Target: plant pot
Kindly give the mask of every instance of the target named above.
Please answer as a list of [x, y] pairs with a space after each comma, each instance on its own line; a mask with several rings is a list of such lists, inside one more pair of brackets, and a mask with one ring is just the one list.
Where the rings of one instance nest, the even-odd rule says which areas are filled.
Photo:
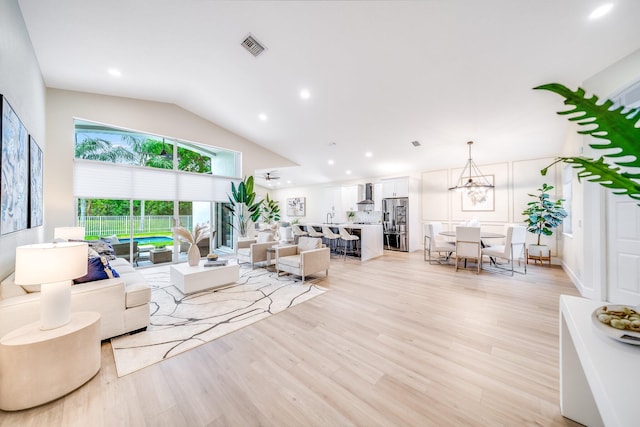
[[548, 258], [550, 255], [550, 250], [548, 246], [547, 245], [543, 245], [531, 244], [528, 248], [528, 252], [530, 257], [535, 257]]
[[199, 264], [200, 258], [200, 252], [198, 246], [195, 244], [191, 244], [190, 246], [187, 254], [188, 258], [188, 264], [191, 266], [196, 266]]

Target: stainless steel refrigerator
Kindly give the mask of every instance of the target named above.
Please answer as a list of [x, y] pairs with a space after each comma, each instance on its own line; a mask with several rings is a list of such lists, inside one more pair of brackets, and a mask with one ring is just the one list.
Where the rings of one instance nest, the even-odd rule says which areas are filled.
[[400, 198], [386, 198], [382, 200], [383, 240], [384, 249], [400, 251], [408, 251], [409, 234], [408, 207], [408, 198], [404, 197]]

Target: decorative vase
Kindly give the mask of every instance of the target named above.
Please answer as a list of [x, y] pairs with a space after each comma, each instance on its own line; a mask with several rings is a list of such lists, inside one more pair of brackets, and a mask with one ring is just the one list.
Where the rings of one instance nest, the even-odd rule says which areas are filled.
[[192, 243], [189, 248], [188, 253], [188, 264], [191, 266], [196, 266], [199, 264], [200, 258], [200, 253], [199, 249], [197, 245]]

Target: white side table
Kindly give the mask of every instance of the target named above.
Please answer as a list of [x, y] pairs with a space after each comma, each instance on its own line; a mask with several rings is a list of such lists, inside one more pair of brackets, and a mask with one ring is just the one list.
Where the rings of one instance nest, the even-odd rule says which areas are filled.
[[10, 411], [25, 409], [49, 402], [67, 394], [84, 384], [99, 371], [101, 361], [100, 314], [96, 312], [73, 312], [70, 323], [59, 328], [44, 331], [40, 330], [41, 322], [35, 322], [17, 329], [0, 338], [0, 409]]
[[637, 426], [640, 414], [637, 398], [637, 386], [640, 382], [640, 372], [638, 365], [640, 358], [640, 347], [620, 342], [602, 334], [592, 323], [591, 316], [594, 310], [607, 303], [562, 294], [560, 298], [560, 405], [562, 415], [590, 427], [606, 426], [611, 427]]

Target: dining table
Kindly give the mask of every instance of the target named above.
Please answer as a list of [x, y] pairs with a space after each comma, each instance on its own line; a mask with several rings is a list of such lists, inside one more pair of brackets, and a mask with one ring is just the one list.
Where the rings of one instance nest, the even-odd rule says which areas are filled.
[[[481, 247], [483, 248], [487, 247], [483, 240], [484, 239], [504, 238], [507, 236], [501, 233], [499, 233], [481, 230], [480, 234], [481, 242]], [[448, 237], [456, 237], [456, 231], [454, 230], [452, 231], [443, 231], [438, 234]], [[490, 258], [490, 263], [494, 265], [496, 264], [496, 260], [492, 257], [488, 257]], [[466, 265], [466, 259], [465, 261], [465, 267]]]

